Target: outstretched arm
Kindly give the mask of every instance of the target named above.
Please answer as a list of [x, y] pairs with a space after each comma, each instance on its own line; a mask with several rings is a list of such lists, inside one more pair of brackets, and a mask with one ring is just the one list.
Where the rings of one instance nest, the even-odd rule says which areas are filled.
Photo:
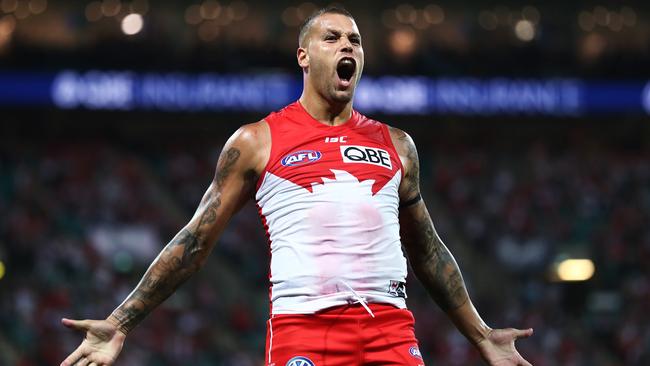
[[115, 309], [108, 319], [117, 326], [119, 330], [126, 334], [131, 330], [154, 308], [169, 296], [205, 263], [217, 240], [231, 217], [250, 196], [254, 188], [256, 173], [250, 161], [253, 155], [245, 145], [240, 132], [233, 136], [226, 144], [219, 158], [213, 180], [204, 195], [197, 210], [190, 221], [167, 245], [153, 262], [135, 289], [120, 306]]
[[491, 365], [531, 365], [519, 355], [514, 346], [514, 339], [525, 337], [532, 335], [532, 329], [525, 330], [507, 329], [492, 329], [482, 320], [468, 295], [462, 275], [453, 256], [437, 234], [427, 209], [420, 196], [418, 155], [412, 139], [405, 132], [392, 128], [391, 135], [404, 167], [403, 177], [400, 187], [400, 217], [401, 237], [411, 265], [416, 275], [434, 300], [448, 315], [457, 327], [479, 350], [484, 359]]
[[242, 127], [227, 141], [219, 158], [214, 177], [191, 220], [164, 248], [150, 266], [139, 283], [122, 304], [118, 306], [105, 321], [86, 320], [78, 321], [63, 319], [64, 325], [86, 332], [86, 340], [61, 364], [66, 366], [75, 364], [80, 365], [111, 365], [119, 353], [126, 335], [159, 304], [167, 298], [184, 282], [204, 264], [230, 218], [253, 194], [257, 178], [265, 163], [265, 154], [268, 155], [266, 140], [268, 132], [265, 121]]

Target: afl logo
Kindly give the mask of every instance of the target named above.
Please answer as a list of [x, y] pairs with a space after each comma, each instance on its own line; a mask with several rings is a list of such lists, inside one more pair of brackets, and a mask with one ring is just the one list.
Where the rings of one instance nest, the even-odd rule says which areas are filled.
[[300, 150], [302, 151], [297, 151], [284, 156], [280, 163], [284, 166], [298, 166], [307, 164], [315, 162], [319, 160], [322, 156], [321, 151], [307, 150]]
[[301, 356], [297, 356], [292, 358], [286, 363], [286, 366], [315, 366], [315, 365], [309, 358]]

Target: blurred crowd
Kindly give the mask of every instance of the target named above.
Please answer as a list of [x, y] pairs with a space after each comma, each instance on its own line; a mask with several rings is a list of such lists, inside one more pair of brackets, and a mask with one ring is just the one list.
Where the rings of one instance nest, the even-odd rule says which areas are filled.
[[[518, 342], [519, 351], [536, 366], [638, 366], [650, 364], [650, 201], [650, 147], [646, 143], [618, 144], [603, 133], [571, 134], [562, 140], [542, 135], [520, 142], [503, 128], [492, 135], [431, 133], [414, 135], [420, 150], [423, 193], [439, 232], [457, 258], [476, 305], [490, 326], [535, 327], [535, 336]], [[172, 142], [143, 146], [99, 138], [55, 142], [3, 140], [0, 146], [0, 259], [7, 270], [0, 283], [0, 365], [56, 365], [77, 346], [83, 336], [61, 326], [59, 318], [103, 318], [118, 305], [135, 285], [152, 259], [192, 214], [212, 176], [224, 136], [211, 138], [179, 137]], [[131, 335], [117, 365], [262, 365], [264, 357], [265, 322], [268, 315], [268, 245], [254, 206], [250, 203], [233, 219], [205, 267], [151, 315]], [[408, 286], [408, 303], [416, 318], [416, 331], [426, 364], [445, 366], [482, 364], [476, 352], [437, 308], [411, 275]], [[560, 283], [551, 274], [554, 262], [565, 257], [589, 257], [597, 264], [595, 277], [585, 283]]]
[[[501, 131], [482, 136], [483, 140], [470, 147], [462, 137], [455, 144], [440, 140], [435, 143], [438, 156], [431, 161], [430, 181], [433, 199], [437, 199], [467, 244], [487, 262], [497, 281], [474, 277], [469, 267], [466, 276], [475, 287], [487, 286], [478, 301], [487, 303], [487, 319], [500, 325], [519, 324], [536, 328], [534, 340], [519, 342], [522, 351], [534, 365], [645, 365], [650, 363], [650, 320], [646, 310], [650, 304], [650, 199], [650, 149], [642, 136], [632, 137], [632, 141], [621, 141], [605, 132], [595, 132], [595, 128], [577, 132], [567, 129], [564, 137], [542, 135], [506, 148], [497, 142], [517, 137], [498, 135]], [[596, 275], [587, 283], [562, 283], [557, 281], [554, 264], [565, 258], [591, 258], [596, 264]], [[456, 359], [458, 365], [470, 363]]]
[[[552, 1], [532, 3], [467, 1], [460, 4], [449, 0], [434, 1], [415, 0], [399, 2], [366, 0], [344, 3], [355, 16], [364, 40], [366, 74], [411, 74], [452, 76], [577, 77], [633, 78], [647, 76], [650, 12], [646, 3], [628, 1], [574, 2]], [[295, 54], [299, 26], [316, 8], [328, 5], [330, 1], [229, 1], [201, 0], [183, 2], [136, 0], [91, 0], [60, 2], [41, 0], [4, 0], [0, 7], [0, 67], [6, 70], [111, 69], [171, 71], [182, 70], [234, 73], [257, 71], [261, 69], [297, 70]], [[136, 30], [125, 30], [124, 18], [135, 13], [139, 21]], [[42, 57], [47, 57], [48, 63], [41, 62]]]

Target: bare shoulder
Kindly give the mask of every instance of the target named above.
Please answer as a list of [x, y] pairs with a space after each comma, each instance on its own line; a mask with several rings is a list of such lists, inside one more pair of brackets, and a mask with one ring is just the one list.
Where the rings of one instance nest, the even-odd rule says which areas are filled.
[[392, 142], [396, 150], [399, 155], [406, 174], [411, 174], [413, 169], [417, 169], [418, 165], [418, 156], [414, 141], [408, 133], [396, 127], [388, 126]]
[[243, 125], [235, 132], [229, 141], [242, 146], [243, 148], [248, 147], [255, 149], [263, 148], [263, 147], [270, 142], [270, 130], [267, 122], [263, 119], [260, 121]]
[[271, 140], [270, 131], [268, 124], [264, 119], [260, 121], [243, 125], [228, 139], [223, 149], [223, 153], [237, 154], [241, 161], [245, 164], [246, 168], [250, 169], [258, 173], [262, 172], [270, 155]]
[[408, 133], [398, 128], [388, 126], [392, 142], [400, 158], [404, 170], [403, 173], [403, 178], [400, 184], [399, 192], [401, 201], [408, 201], [419, 195], [419, 165], [418, 156], [414, 141]]
[[414, 142], [410, 135], [404, 131], [396, 127], [388, 126], [388, 127], [393, 144], [397, 150], [400, 155], [408, 156], [411, 150], [415, 148]]

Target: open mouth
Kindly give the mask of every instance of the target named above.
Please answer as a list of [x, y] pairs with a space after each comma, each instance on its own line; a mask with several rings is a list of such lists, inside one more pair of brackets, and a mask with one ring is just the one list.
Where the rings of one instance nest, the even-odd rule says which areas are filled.
[[336, 69], [339, 79], [347, 83], [351, 80], [355, 72], [356, 68], [356, 61], [352, 58], [348, 57], [344, 57], [339, 61]]

